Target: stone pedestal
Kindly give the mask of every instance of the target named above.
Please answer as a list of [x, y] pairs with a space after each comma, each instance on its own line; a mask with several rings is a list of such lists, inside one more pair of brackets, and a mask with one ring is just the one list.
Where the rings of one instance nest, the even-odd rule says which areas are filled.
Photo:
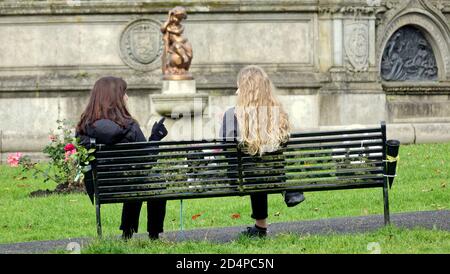
[[162, 83], [162, 94], [176, 94], [174, 95], [183, 94], [195, 94], [196, 92], [196, 81], [194, 80], [163, 80]]
[[208, 94], [196, 93], [196, 85], [195, 80], [162, 80], [162, 94], [152, 96], [152, 102], [154, 111], [161, 116], [169, 117], [173, 119], [178, 119], [184, 116], [202, 116], [203, 112], [207, 105], [208, 101]]
[[183, 140], [202, 139], [205, 137], [203, 133], [203, 114], [208, 103], [208, 94], [201, 93], [197, 93], [195, 80], [163, 80], [161, 94], [151, 96], [153, 112], [151, 122], [159, 120], [163, 116], [171, 119], [166, 119], [165, 125], [169, 132], [165, 140], [174, 140], [179, 141]]

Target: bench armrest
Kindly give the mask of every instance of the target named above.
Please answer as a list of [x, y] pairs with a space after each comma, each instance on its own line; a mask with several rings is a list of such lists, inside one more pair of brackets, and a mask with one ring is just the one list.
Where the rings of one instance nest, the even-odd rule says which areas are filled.
[[396, 173], [397, 164], [399, 159], [399, 151], [400, 141], [398, 140], [387, 140], [386, 143], [386, 160], [385, 158], [386, 164], [386, 174], [385, 174], [388, 178], [389, 183], [389, 187], [391, 187], [393, 183]]

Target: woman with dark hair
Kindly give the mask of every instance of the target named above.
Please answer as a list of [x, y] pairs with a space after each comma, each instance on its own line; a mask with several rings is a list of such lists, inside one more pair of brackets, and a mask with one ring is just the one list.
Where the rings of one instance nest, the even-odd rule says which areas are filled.
[[[127, 84], [123, 79], [114, 77], [103, 77], [96, 82], [91, 92], [88, 104], [81, 116], [76, 128], [76, 137], [80, 138], [81, 145], [88, 146], [90, 142], [90, 138], [95, 138], [97, 143], [111, 145], [116, 143], [139, 142], [146, 142], [147, 140], [141, 130], [138, 123], [131, 115], [128, 110], [126, 105], [128, 98], [126, 93], [127, 89]], [[163, 228], [166, 206], [166, 200], [159, 200], [157, 201], [148, 201], [147, 213], [148, 217], [147, 229], [149, 234], [150, 239], [159, 239], [159, 233], [163, 232]], [[131, 238], [133, 234], [138, 231], [139, 218], [142, 202], [127, 202], [123, 204], [122, 216], [120, 228], [123, 231], [122, 238], [127, 239]], [[152, 131], [149, 141], [159, 141], [167, 135], [167, 131], [163, 123], [163, 119], [153, 125]]]

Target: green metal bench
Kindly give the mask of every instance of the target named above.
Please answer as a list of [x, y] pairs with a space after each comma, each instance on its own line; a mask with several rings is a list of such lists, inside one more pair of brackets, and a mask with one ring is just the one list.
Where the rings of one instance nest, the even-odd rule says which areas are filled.
[[[119, 203], [130, 201], [145, 201], [151, 199], [184, 199], [247, 195], [258, 192], [277, 193], [284, 191], [315, 191], [379, 187], [383, 189], [384, 205], [384, 220], [386, 225], [390, 222], [389, 215], [388, 187], [394, 180], [399, 141], [386, 141], [386, 128], [383, 121], [380, 127], [330, 131], [297, 133], [291, 134], [289, 141], [277, 152], [258, 157], [253, 157], [242, 153], [241, 149], [236, 140], [167, 141], [117, 144], [112, 146], [92, 143], [96, 148], [95, 155], [96, 159], [91, 169], [95, 193], [95, 200], [98, 236], [102, 235], [100, 209], [102, 204]], [[394, 151], [387, 157], [387, 150]], [[393, 149], [387, 145], [394, 143]]]

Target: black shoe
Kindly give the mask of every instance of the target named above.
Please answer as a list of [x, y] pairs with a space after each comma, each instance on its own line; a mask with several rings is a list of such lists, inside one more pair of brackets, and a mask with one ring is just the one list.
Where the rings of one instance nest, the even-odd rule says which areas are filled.
[[241, 235], [243, 235], [249, 237], [258, 237], [262, 238], [267, 236], [267, 229], [263, 229], [255, 226], [251, 227], [247, 227], [247, 230], [242, 232], [241, 231]]
[[152, 233], [154, 232], [150, 233], [149, 231], [149, 239], [152, 240], [158, 240], [159, 238], [159, 233]]
[[288, 207], [292, 207], [297, 205], [304, 201], [305, 199], [303, 192], [291, 192], [285, 191], [287, 192], [283, 192], [284, 199], [286, 204]]
[[126, 241], [132, 238], [133, 234], [133, 231], [128, 230], [124, 230], [122, 234], [122, 240], [125, 240]]

